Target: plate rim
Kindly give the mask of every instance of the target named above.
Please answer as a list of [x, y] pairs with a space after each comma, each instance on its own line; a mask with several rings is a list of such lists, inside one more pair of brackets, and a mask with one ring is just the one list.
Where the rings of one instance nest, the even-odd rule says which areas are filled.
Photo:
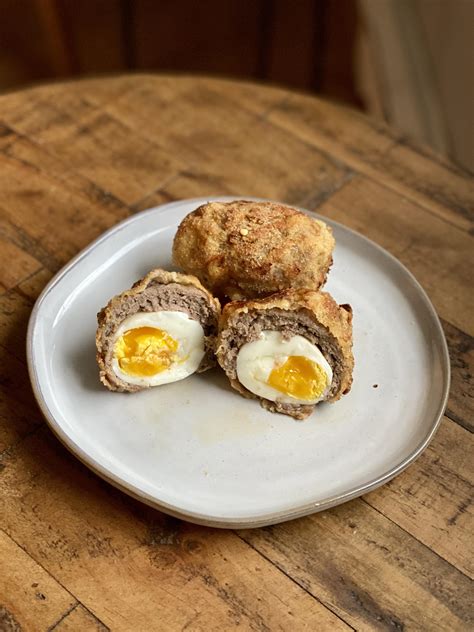
[[402, 472], [417, 459], [428, 446], [439, 427], [445, 411], [450, 390], [451, 370], [447, 341], [438, 315], [427, 293], [409, 269], [387, 250], [364, 235], [330, 218], [297, 206], [293, 206], [323, 221], [328, 221], [342, 230], [363, 241], [389, 259], [404, 274], [424, 303], [436, 332], [434, 343], [441, 353], [442, 373], [444, 380], [444, 388], [440, 398], [439, 405], [431, 426], [426, 435], [409, 454], [397, 464], [367, 483], [356, 486], [344, 492], [316, 502], [307, 503], [292, 509], [286, 509], [245, 518], [219, 517], [186, 510], [157, 499], [151, 495], [119, 477], [97, 461], [78, 445], [71, 438], [56, 419], [44, 397], [34, 359], [34, 333], [44, 300], [55, 287], [78, 263], [112, 235], [120, 232], [146, 215], [184, 204], [200, 205], [212, 201], [250, 200], [255, 201], [274, 201], [252, 196], [231, 196], [227, 195], [180, 199], [155, 206], [132, 215], [119, 222], [104, 232], [84, 248], [59, 270], [46, 285], [36, 300], [29, 318], [26, 341], [26, 350], [28, 371], [34, 395], [42, 414], [53, 433], [66, 448], [87, 467], [104, 480], [125, 493], [158, 510], [177, 518], [201, 525], [222, 528], [254, 528], [276, 524], [328, 509], [365, 494], [387, 483]]

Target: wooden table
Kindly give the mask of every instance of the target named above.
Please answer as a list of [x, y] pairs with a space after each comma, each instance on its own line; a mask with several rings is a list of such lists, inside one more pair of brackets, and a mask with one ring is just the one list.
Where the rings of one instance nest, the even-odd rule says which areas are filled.
[[[207, 79], [146, 76], [131, 76], [41, 87], [0, 97], [0, 387], [1, 514], [0, 630], [60, 631], [243, 630], [473, 630], [469, 576], [473, 573], [471, 509], [474, 321], [472, 210], [474, 197], [471, 177], [436, 156], [413, 148], [398, 134], [341, 107], [278, 89]], [[453, 371], [452, 390], [445, 417], [432, 444], [413, 466], [386, 486], [335, 509], [277, 526], [236, 532], [194, 526], [166, 516], [124, 495], [92, 474], [62, 447], [45, 425], [31, 393], [25, 362], [25, 328], [34, 301], [54, 272], [105, 229], [134, 212], [169, 200], [214, 194], [251, 195], [273, 198], [314, 209], [359, 231], [381, 244], [407, 265], [425, 287], [440, 314], [450, 346]]]

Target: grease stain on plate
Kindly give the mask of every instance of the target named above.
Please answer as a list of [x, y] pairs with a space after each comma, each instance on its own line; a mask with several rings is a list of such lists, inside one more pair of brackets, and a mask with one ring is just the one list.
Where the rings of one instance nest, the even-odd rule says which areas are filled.
[[193, 426], [193, 430], [196, 436], [203, 445], [209, 445], [247, 437], [253, 437], [271, 432], [273, 427], [257, 419], [252, 415], [248, 415], [241, 413], [234, 415], [228, 415], [219, 418], [212, 416], [204, 417], [197, 419]]

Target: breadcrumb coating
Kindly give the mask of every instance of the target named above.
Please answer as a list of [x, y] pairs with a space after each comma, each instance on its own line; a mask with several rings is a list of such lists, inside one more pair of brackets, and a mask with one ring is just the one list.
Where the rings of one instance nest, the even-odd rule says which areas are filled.
[[179, 226], [173, 245], [173, 262], [187, 272], [196, 275], [205, 286], [216, 296], [233, 300], [266, 296], [290, 288], [307, 288], [316, 290], [323, 285], [332, 262], [332, 254], [335, 243], [331, 228], [324, 223], [290, 207], [278, 203], [245, 201], [238, 201], [227, 203], [213, 202], [205, 204], [186, 216]]

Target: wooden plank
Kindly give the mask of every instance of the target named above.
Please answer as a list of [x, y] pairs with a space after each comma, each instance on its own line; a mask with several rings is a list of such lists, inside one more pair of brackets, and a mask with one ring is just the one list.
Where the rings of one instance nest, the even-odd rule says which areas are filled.
[[8, 241], [20, 250], [37, 260], [41, 264], [47, 268], [56, 269], [60, 266], [57, 259], [49, 253], [37, 239], [35, 239], [24, 230], [15, 224], [13, 216], [8, 214], [0, 205], [0, 235], [3, 240]]
[[439, 313], [443, 318], [470, 335], [474, 334], [474, 293], [465, 290], [473, 285], [474, 257], [474, 240], [472, 236], [427, 211], [423, 208], [388, 189], [359, 175], [341, 189], [317, 210], [324, 215], [341, 222], [371, 238], [401, 260], [417, 278], [429, 295]]
[[43, 421], [36, 405], [31, 389], [25, 364], [26, 360], [25, 345], [26, 329], [31, 308], [30, 301], [16, 293], [13, 289], [0, 296], [0, 351], [2, 355], [2, 361], [0, 365], [0, 454], [6, 450], [36, 429]]
[[[176, 185], [173, 184], [174, 180], [177, 180], [182, 199], [197, 197], [201, 195], [200, 191], [203, 191], [202, 195], [211, 197], [215, 188], [215, 184], [207, 180], [207, 187], [203, 185], [204, 179], [197, 179], [192, 176], [182, 175], [178, 175], [175, 179], [171, 179], [166, 185], [166, 187], [160, 188], [147, 195], [132, 206], [131, 209], [133, 213], [139, 212], [176, 200], [173, 194], [167, 190], [174, 190]], [[222, 190], [222, 195], [232, 194], [231, 191]]]
[[49, 153], [46, 147], [13, 132], [8, 138], [9, 142], [4, 144], [3, 153], [15, 162], [19, 162], [39, 174], [44, 173], [48, 180], [54, 179], [64, 185], [69, 189], [77, 193], [91, 201], [93, 206], [99, 206], [121, 219], [127, 216], [129, 212], [127, 205], [114, 196], [110, 192], [103, 189], [96, 183], [76, 171], [74, 160], [66, 161]]
[[[217, 93], [220, 97], [228, 100], [231, 108], [236, 109], [237, 103], [239, 109], [255, 113], [262, 117], [266, 117], [267, 113], [288, 99], [290, 94], [287, 89], [273, 85], [265, 85], [265, 90], [257, 89], [262, 85], [244, 81], [226, 80], [224, 77], [219, 79], [204, 77], [200, 77], [192, 80], [199, 86], [205, 86], [214, 93]], [[188, 86], [187, 92], [189, 92], [189, 78], [185, 79], [180, 78], [177, 80], [184, 83], [177, 85], [183, 85], [186, 81]]]
[[51, 628], [50, 632], [107, 632], [109, 629], [82, 605], [80, 604], [65, 614], [58, 623]]
[[[278, 102], [282, 95], [279, 91], [271, 92], [270, 101], [264, 100], [264, 106], [259, 97], [254, 105], [247, 105], [255, 91], [255, 86], [250, 86], [247, 101], [237, 103], [223, 91], [214, 90], [214, 82], [205, 79], [192, 81], [186, 80], [177, 83], [175, 88], [162, 93], [161, 83], [156, 81], [145, 84], [136, 94], [132, 91], [125, 93], [121, 98], [107, 104], [104, 109], [109, 114], [131, 128], [138, 134], [145, 134], [149, 137], [159, 139], [162, 146], [172, 155], [179, 155], [189, 169], [192, 166], [202, 166], [203, 161], [210, 158], [223, 159], [229, 153], [241, 152], [243, 144], [248, 151], [250, 145], [245, 142], [248, 127], [260, 118], [261, 112], [268, 108], [270, 103]], [[222, 177], [230, 174], [223, 164]], [[245, 166], [245, 156], [240, 153], [240, 163]], [[237, 139], [238, 147], [233, 145]]]
[[37, 406], [32, 393], [25, 365], [1, 347], [2, 359], [0, 366], [0, 455], [15, 445], [25, 437], [35, 431], [43, 422], [41, 414]]
[[[462, 228], [469, 231], [472, 227], [472, 219], [466, 216], [466, 209], [473, 209], [473, 183], [469, 174], [446, 166], [441, 162], [436, 162], [432, 156], [424, 158], [421, 154], [399, 144], [396, 133], [377, 122], [343, 107], [299, 95], [294, 95], [269, 112], [269, 120], [290, 133], [337, 158], [353, 169], [381, 183]], [[426, 176], [428, 185], [422, 182]]]
[[406, 142], [400, 141], [385, 154], [379, 166], [381, 173], [389, 173], [392, 178], [409, 189], [413, 198], [419, 203], [431, 208], [444, 206], [455, 211], [472, 225], [474, 218], [474, 185], [472, 177], [468, 172], [451, 165], [427, 148], [424, 154], [412, 147]]
[[9, 290], [0, 297], [0, 347], [4, 348], [20, 361], [24, 363], [26, 358], [25, 345], [25, 338], [28, 321], [32, 306], [31, 302], [24, 297], [20, 296], [15, 290]]
[[[297, 204], [316, 192], [318, 204], [322, 202], [341, 187], [352, 177], [351, 173], [342, 168], [339, 164], [301, 141], [288, 137], [263, 119], [254, 119], [249, 122], [244, 135], [235, 133], [223, 126], [220, 141], [227, 150], [217, 153], [202, 145], [200, 159], [191, 158], [194, 166], [171, 180], [159, 191], [166, 197], [177, 199], [199, 195], [247, 195], [281, 200], [288, 203]], [[250, 145], [246, 138], [253, 138]], [[140, 202], [142, 209], [144, 204]]]
[[395, 629], [436, 630], [468, 630], [473, 621], [471, 603], [471, 584], [468, 578], [381, 514], [358, 499], [331, 510], [302, 519], [263, 529], [240, 532], [241, 537], [278, 566], [356, 629], [382, 630]]
[[10, 289], [41, 268], [41, 263], [35, 259], [22, 249], [18, 248], [15, 244], [8, 240], [0, 237], [0, 284], [6, 289]]
[[183, 167], [183, 163], [161, 145], [160, 138], [149, 135], [147, 130], [142, 130], [142, 134], [116, 119], [107, 112], [95, 112], [89, 117], [83, 117], [80, 122], [73, 120], [69, 126], [53, 126], [37, 133], [33, 138], [46, 147], [48, 151], [70, 166], [77, 172], [127, 204], [132, 203], [149, 191], [154, 190]]
[[[336, 161], [314, 149], [309, 145], [288, 136], [264, 120], [257, 120], [244, 131], [254, 142], [250, 145], [238, 134], [233, 134], [231, 139], [232, 151], [219, 156], [209, 154], [209, 158], [203, 165], [202, 172], [218, 181], [224, 168], [228, 174], [225, 178], [225, 184], [233, 189], [237, 195], [249, 195], [279, 200], [297, 204], [311, 192], [315, 194], [318, 203], [320, 203], [340, 188], [352, 176], [351, 172], [346, 170]], [[177, 185], [176, 180], [171, 185]]]
[[45, 286], [51, 279], [53, 275], [49, 270], [42, 268], [19, 284], [16, 289], [18, 293], [24, 296], [31, 301], [35, 301]]
[[[309, 191], [314, 191], [315, 181], [317, 181], [319, 201], [323, 201], [342, 186], [352, 176], [339, 172], [332, 168], [327, 169], [323, 161], [317, 163], [318, 157], [314, 161], [314, 174], [307, 174], [316, 180], [306, 182], [297, 180], [300, 174], [295, 168], [295, 183], [290, 182], [288, 187], [279, 177], [272, 178], [272, 171], [279, 171], [282, 167], [283, 158], [276, 156], [267, 164], [266, 171], [258, 180], [254, 179], [251, 170], [247, 173], [247, 180], [248, 184], [245, 188], [245, 192], [248, 196], [267, 197], [298, 206], [305, 199]], [[210, 197], [218, 195], [241, 196], [242, 194], [237, 182], [229, 182], [230, 178], [221, 181], [218, 175], [211, 170], [212, 166], [209, 161], [202, 170], [189, 171], [178, 175], [161, 188], [141, 200], [131, 207], [134, 212], [143, 210], [175, 200], [198, 197]]]
[[363, 497], [368, 503], [418, 539], [468, 576], [473, 576], [474, 544], [472, 536], [474, 521], [473, 503], [474, 467], [472, 456], [473, 439], [470, 433], [445, 417], [432, 443], [416, 462], [402, 474], [386, 485]]
[[[129, 203], [140, 201], [147, 193], [155, 190], [178, 171], [203, 173], [215, 186], [216, 194], [229, 187], [226, 181], [233, 176], [235, 192], [271, 196], [283, 195], [282, 186], [292, 195], [297, 189], [306, 194], [309, 186], [320, 189], [322, 196], [327, 195], [347, 177], [347, 172], [334, 161], [302, 142], [291, 138], [261, 119], [260, 114], [240, 107], [232, 99], [212, 90], [209, 82], [183, 83], [176, 88], [174, 99], [169, 96], [170, 87], [165, 85], [165, 101], [156, 83], [137, 93], [127, 92], [107, 107], [107, 112], [80, 106], [75, 120], [67, 110], [62, 118], [58, 104], [53, 105], [56, 117], [49, 117], [43, 126], [31, 127], [7, 116], [6, 122], [22, 133], [27, 133], [58, 160], [68, 165], [68, 171], [75, 171], [104, 190]], [[191, 170], [182, 164], [177, 164], [172, 157], [179, 154], [186, 162], [195, 164]], [[17, 151], [23, 150], [22, 160], [28, 159], [29, 151], [17, 143]], [[272, 99], [281, 99], [282, 91], [272, 91]], [[255, 136], [255, 143], [249, 146], [247, 142], [248, 135]], [[193, 85], [184, 95], [182, 86]], [[48, 163], [48, 175], [54, 172]], [[54, 93], [46, 101], [53, 101]], [[152, 144], [148, 139], [157, 139]], [[269, 105], [265, 102], [262, 109]]]
[[[128, 76], [106, 79], [89, 79], [68, 83], [54, 83], [27, 90], [29, 91], [26, 99], [24, 90], [5, 95], [0, 95], [0, 120], [9, 127], [31, 139], [38, 134], [49, 128], [55, 127], [59, 129], [66, 128], [99, 111], [100, 107], [109, 101], [113, 101], [129, 91], [138, 89], [143, 81], [143, 76]], [[168, 86], [174, 84], [173, 79], [164, 77], [159, 79], [155, 77], [155, 81], [159, 81], [161, 91], [165, 91]], [[172, 94], [176, 94], [175, 87]]]
[[15, 136], [15, 133], [10, 128], [0, 121], [0, 151], [3, 151], [5, 147], [8, 147], [12, 140]]
[[379, 121], [376, 121], [343, 106], [309, 96], [299, 94], [289, 93], [287, 99], [275, 107], [269, 114], [269, 120], [283, 129], [341, 160], [346, 163], [357, 171], [361, 170], [366, 161], [375, 164], [388, 149], [393, 146], [399, 136], [397, 132]]
[[105, 81], [103, 77], [82, 79], [68, 83], [65, 90], [65, 85], [57, 84], [50, 84], [39, 89], [37, 94], [46, 95], [53, 101], [62, 102], [67, 91], [69, 98], [74, 98], [98, 106], [103, 106], [118, 99], [123, 95], [131, 91], [139, 91], [147, 82], [156, 82], [160, 87], [160, 92], [164, 92], [171, 86], [175, 95], [176, 91], [176, 76], [159, 76], [149, 73], [124, 74], [116, 77], [109, 77]]
[[[118, 98], [123, 94], [131, 90], [137, 90], [144, 80], [144, 75], [139, 76], [125, 76], [104, 80], [103, 78], [89, 79], [64, 83], [55, 83], [4, 95], [0, 95], [0, 120], [13, 129], [30, 138], [50, 127], [67, 127], [98, 110], [103, 105]], [[155, 76], [153, 80], [158, 83], [162, 92], [166, 89], [167, 85], [174, 85], [173, 78], [159, 78]]]
[[[79, 82], [75, 87], [65, 91], [51, 86], [40, 90], [31, 90], [29, 103], [19, 109], [15, 94], [7, 103], [0, 100], [0, 119], [17, 133], [28, 136], [28, 140], [24, 140], [25, 148], [17, 140], [14, 145], [17, 154], [22, 151], [20, 159], [28, 164], [44, 166], [49, 178], [55, 176], [68, 182], [103, 205], [110, 206], [113, 202], [124, 203], [137, 201], [149, 191], [156, 189], [183, 165], [175, 157], [160, 146], [158, 138], [154, 141], [146, 128], [132, 131], [128, 126], [100, 110], [101, 102], [131, 89], [138, 82], [134, 81], [120, 80], [109, 82], [109, 94], [101, 92], [101, 84], [96, 81]], [[158, 83], [162, 100], [170, 90], [173, 97], [179, 95], [179, 88], [171, 89], [172, 83], [164, 79]], [[35, 143], [40, 143], [44, 156], [38, 161], [38, 147], [31, 147]]]
[[1, 597], [0, 616], [0, 629], [7, 631], [26, 630], [46, 630], [57, 621], [62, 612], [69, 609], [76, 603], [76, 599], [39, 565], [7, 535], [0, 529], [0, 558], [2, 562], [2, 571], [0, 575], [0, 593]]
[[75, 122], [80, 122], [83, 117], [92, 113], [97, 109], [97, 103], [72, 91], [46, 86], [43, 88], [39, 88], [28, 91], [28, 98], [25, 98], [25, 93], [21, 91], [7, 96], [0, 97], [0, 120], [15, 131], [32, 138], [46, 129], [55, 127], [60, 129]]
[[342, 630], [347, 628], [338, 618], [231, 532], [193, 526], [166, 517], [131, 500], [102, 482], [71, 457], [48, 432], [40, 432], [26, 439], [3, 459], [4, 467], [1, 478], [0, 511], [6, 532], [107, 626], [114, 630], [148, 629], [165, 630], [181, 628], [219, 630], [233, 628], [271, 630]]
[[446, 415], [474, 433], [474, 339], [447, 322], [443, 321], [443, 328], [445, 332], [449, 348], [451, 363], [451, 386]]
[[28, 236], [33, 243], [39, 243], [42, 251], [54, 256], [49, 261], [44, 257], [36, 257], [54, 271], [60, 263], [64, 263], [116, 221], [114, 215], [79, 192], [68, 189], [59, 181], [40, 172], [36, 168], [0, 154], [0, 197], [1, 215], [3, 219], [21, 230], [22, 234]]

